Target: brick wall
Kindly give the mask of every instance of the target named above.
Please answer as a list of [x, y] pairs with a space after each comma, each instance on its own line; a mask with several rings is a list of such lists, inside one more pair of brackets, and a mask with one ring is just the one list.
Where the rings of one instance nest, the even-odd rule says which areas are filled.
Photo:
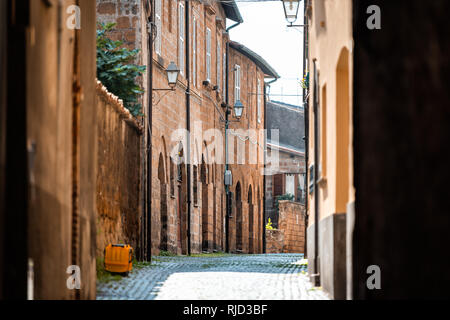
[[305, 207], [301, 204], [289, 201], [279, 201], [279, 229], [284, 231], [284, 243], [283, 252], [288, 253], [304, 253], [305, 249]]
[[108, 92], [102, 84], [98, 81], [96, 90], [97, 96], [98, 155], [97, 190], [97, 256], [102, 256], [105, 246], [110, 243], [125, 243], [130, 244], [136, 249], [139, 242], [141, 209], [140, 202], [140, 163], [141, 159], [140, 152], [142, 129], [117, 97]]
[[142, 30], [140, 20], [141, 1], [137, 0], [97, 0], [97, 21], [103, 23], [116, 23], [115, 28], [110, 32], [109, 37], [114, 40], [119, 40], [123, 41], [125, 46], [131, 49], [135, 48], [140, 38]]
[[278, 229], [272, 230], [266, 230], [266, 253], [305, 253], [305, 209], [303, 205], [298, 203], [283, 200], [279, 202], [279, 212]]

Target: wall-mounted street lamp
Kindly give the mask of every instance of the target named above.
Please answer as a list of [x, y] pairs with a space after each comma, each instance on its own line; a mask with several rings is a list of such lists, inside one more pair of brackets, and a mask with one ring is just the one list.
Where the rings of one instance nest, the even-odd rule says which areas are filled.
[[283, 4], [284, 11], [286, 20], [289, 24], [288, 27], [303, 27], [306, 25], [293, 25], [293, 23], [297, 20], [298, 16], [298, 13], [301, 0], [281, 0]]
[[154, 104], [153, 102], [153, 106], [154, 106], [158, 105], [163, 98], [169, 93], [172, 91], [175, 91], [180, 71], [179, 69], [174, 62], [170, 62], [169, 66], [167, 67], [166, 72], [169, 88], [153, 88], [153, 92], [158, 91], [167, 91], [164, 95], [160, 95], [158, 101], [156, 101], [154, 93], [153, 95], [152, 93], [152, 100], [155, 100]]
[[244, 106], [241, 102], [240, 100], [237, 100], [233, 108], [234, 112], [234, 116], [239, 120], [242, 117]]
[[177, 83], [180, 71], [179, 69], [174, 62], [170, 62], [170, 63], [166, 70], [168, 84], [170, 88], [158, 89], [153, 89], [153, 91], [174, 91]]
[[297, 19], [298, 14], [299, 6], [301, 0], [282, 0], [286, 19], [290, 24], [294, 23]]
[[176, 66], [174, 62], [171, 62], [166, 70], [168, 81], [169, 86], [174, 90], [175, 87], [177, 82], [180, 71], [178, 67]]

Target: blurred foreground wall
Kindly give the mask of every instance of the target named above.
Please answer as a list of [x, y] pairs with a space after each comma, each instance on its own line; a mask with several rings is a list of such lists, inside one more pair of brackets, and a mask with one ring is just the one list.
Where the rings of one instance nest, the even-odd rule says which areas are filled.
[[[420, 1], [392, 1], [354, 0], [353, 4], [354, 26], [354, 140], [356, 201], [355, 206], [355, 222], [353, 238], [353, 297], [357, 299], [432, 298], [449, 297], [450, 271], [450, 201], [448, 184], [450, 180], [449, 157], [450, 133], [449, 127], [450, 119], [450, 30], [448, 20], [450, 2], [446, 0]], [[371, 265], [379, 265], [381, 273], [381, 290], [369, 290], [366, 285], [367, 269]], [[368, 7], [374, 4], [381, 8], [381, 30], [369, 30], [366, 25]]]
[[[95, 2], [88, 0], [32, 1], [2, 1], [2, 29], [6, 26], [7, 37], [6, 46], [2, 46], [2, 57], [6, 52], [7, 68], [1, 68], [2, 76], [7, 78], [2, 82], [1, 119], [2, 123], [1, 158], [1, 193], [5, 200], [0, 209], [0, 217], [2, 230], [0, 244], [0, 297], [22, 299], [86, 299], [95, 298], [95, 247], [96, 225], [95, 196], [96, 174], [96, 148], [95, 75], [96, 71], [95, 30]], [[80, 267], [81, 290], [70, 290], [67, 285], [67, 268], [72, 265]], [[81, 28], [70, 28], [71, 10], [67, 11], [71, 5], [77, 5], [81, 14]], [[8, 93], [4, 101], [3, 92]]]

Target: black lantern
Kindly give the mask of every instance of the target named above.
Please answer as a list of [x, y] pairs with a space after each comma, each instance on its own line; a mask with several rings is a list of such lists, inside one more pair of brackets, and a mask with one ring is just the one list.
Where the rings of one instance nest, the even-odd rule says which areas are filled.
[[170, 62], [170, 63], [167, 69], [166, 70], [168, 82], [169, 86], [173, 89], [176, 86], [178, 78], [180, 71], [174, 62]]
[[244, 106], [241, 102], [240, 100], [237, 100], [235, 104], [233, 110], [234, 108], [234, 114], [237, 119], [240, 119], [242, 117]]
[[297, 20], [299, 5], [301, 0], [280, 0], [284, 3], [283, 4], [286, 20], [291, 24]]

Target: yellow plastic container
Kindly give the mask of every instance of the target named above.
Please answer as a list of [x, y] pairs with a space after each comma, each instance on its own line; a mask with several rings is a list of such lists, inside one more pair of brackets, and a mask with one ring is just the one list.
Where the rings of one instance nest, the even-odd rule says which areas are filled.
[[118, 244], [109, 244], [105, 249], [105, 258], [104, 256], [105, 269], [110, 272], [117, 273], [129, 273], [132, 269], [133, 249], [130, 245]]

